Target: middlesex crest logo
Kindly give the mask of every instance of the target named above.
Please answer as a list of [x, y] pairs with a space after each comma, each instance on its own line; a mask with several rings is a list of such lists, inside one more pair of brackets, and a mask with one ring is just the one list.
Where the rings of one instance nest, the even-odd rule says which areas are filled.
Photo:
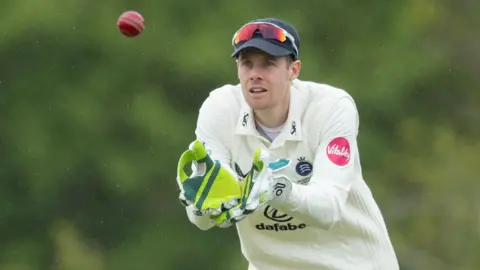
[[310, 174], [312, 172], [313, 168], [312, 164], [304, 159], [306, 158], [304, 157], [300, 157], [299, 159], [298, 157], [298, 162], [295, 168], [298, 175], [299, 174], [301, 176], [306, 176]]
[[350, 160], [351, 154], [350, 145], [347, 139], [343, 137], [337, 137], [332, 140], [328, 145], [326, 151], [326, 153], [330, 161], [339, 166], [344, 166], [348, 164]]

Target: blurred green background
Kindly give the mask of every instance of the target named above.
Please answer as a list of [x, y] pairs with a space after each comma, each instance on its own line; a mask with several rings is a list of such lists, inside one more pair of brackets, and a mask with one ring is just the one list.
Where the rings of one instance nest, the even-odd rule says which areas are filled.
[[[300, 79], [322, 82], [346, 89], [357, 100], [361, 121], [359, 144], [365, 177], [381, 207], [403, 270], [469, 270], [480, 269], [480, 83], [478, 74], [480, 69], [480, 2], [463, 0], [321, 1], [233, 1], [71, 0], [1, 0], [0, 8], [0, 270], [61, 270], [246, 269], [234, 228], [200, 231], [186, 219], [185, 209], [179, 204], [175, 176], [177, 158], [194, 137], [194, 127], [199, 107], [210, 91], [219, 86], [237, 81], [230, 43], [234, 30], [255, 17], [275, 17], [287, 20], [297, 26], [300, 34], [303, 65]], [[116, 27], [116, 19], [125, 10], [136, 10], [146, 18], [146, 29], [138, 38], [125, 38]]]

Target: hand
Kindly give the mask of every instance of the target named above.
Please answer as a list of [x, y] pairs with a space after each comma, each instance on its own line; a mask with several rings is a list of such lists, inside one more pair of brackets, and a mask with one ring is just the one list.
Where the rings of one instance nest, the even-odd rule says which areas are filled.
[[[203, 145], [200, 141], [196, 140], [189, 145], [189, 149], [184, 152], [180, 157], [177, 169], [177, 182], [181, 191], [179, 197], [180, 201], [185, 206], [193, 205], [195, 214], [200, 215], [219, 215], [222, 211], [232, 208], [240, 202], [242, 194], [241, 187], [237, 180], [236, 176], [231, 169], [223, 165], [218, 161], [211, 159]], [[193, 172], [189, 177], [185, 171], [185, 166], [191, 162]]]
[[288, 197], [291, 191], [292, 186], [288, 176], [288, 168], [290, 168], [291, 160], [281, 159], [269, 163], [269, 155], [267, 151], [261, 150], [256, 150], [254, 157], [252, 167], [245, 179], [241, 182], [242, 192], [241, 203], [232, 208], [222, 212], [219, 216], [214, 217], [214, 221], [217, 226], [223, 228], [229, 227], [233, 224], [242, 220], [268, 202], [275, 200], [279, 200]]

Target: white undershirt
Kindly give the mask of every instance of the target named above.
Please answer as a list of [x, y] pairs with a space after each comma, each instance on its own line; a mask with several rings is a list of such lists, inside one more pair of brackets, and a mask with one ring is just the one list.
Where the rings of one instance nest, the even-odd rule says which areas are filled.
[[271, 142], [280, 134], [284, 126], [284, 124], [278, 127], [272, 128], [267, 127], [261, 124], [257, 121], [256, 122], [256, 128], [259, 133], [265, 137]]

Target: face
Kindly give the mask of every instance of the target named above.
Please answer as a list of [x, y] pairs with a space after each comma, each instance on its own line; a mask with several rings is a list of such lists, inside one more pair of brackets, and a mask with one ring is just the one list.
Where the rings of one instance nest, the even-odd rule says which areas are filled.
[[247, 103], [253, 110], [258, 111], [266, 110], [281, 106], [288, 106], [289, 102], [291, 81], [297, 78], [300, 70], [300, 61], [296, 61], [292, 62], [289, 57], [280, 57], [276, 58], [261, 51], [252, 49], [243, 51], [239, 56], [237, 62], [237, 68], [238, 76], [242, 89], [244, 97]]

